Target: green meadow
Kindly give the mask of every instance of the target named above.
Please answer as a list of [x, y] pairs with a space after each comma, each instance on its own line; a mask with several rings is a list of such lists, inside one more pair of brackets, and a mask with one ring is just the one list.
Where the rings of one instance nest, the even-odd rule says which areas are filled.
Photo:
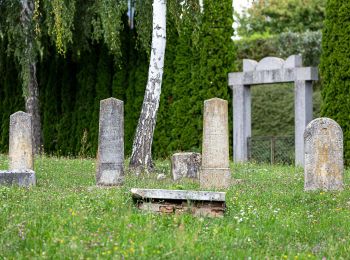
[[[231, 166], [233, 177], [243, 180], [226, 191], [227, 211], [223, 218], [197, 218], [190, 215], [160, 215], [140, 211], [134, 206], [130, 193], [131, 187], [148, 188], [188, 189], [199, 190], [199, 184], [189, 181], [173, 182], [170, 177], [170, 164], [168, 160], [156, 161], [156, 173], [138, 178], [126, 172], [126, 181], [122, 187], [106, 188], [95, 187], [95, 160], [49, 157], [36, 157], [35, 168], [37, 179], [37, 186], [29, 189], [16, 187], [0, 187], [0, 259], [25, 259], [32, 258], [65, 259], [69, 258], [76, 259], [319, 259], [348, 258], [350, 254], [350, 209], [349, 172], [345, 173], [345, 190], [341, 192], [303, 192], [303, 169], [294, 167], [248, 164]], [[8, 162], [7, 156], [0, 154], [0, 169], [6, 169]], [[165, 173], [168, 179], [157, 181], [156, 177], [158, 173]]]

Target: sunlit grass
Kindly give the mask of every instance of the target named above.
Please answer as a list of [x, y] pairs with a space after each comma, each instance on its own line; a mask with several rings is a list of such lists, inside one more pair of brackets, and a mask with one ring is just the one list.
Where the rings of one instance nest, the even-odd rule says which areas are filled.
[[[233, 177], [244, 180], [240, 184], [232, 186], [227, 192], [227, 212], [224, 218], [196, 218], [189, 215], [158, 215], [141, 212], [134, 207], [129, 190], [133, 187], [146, 188], [199, 189], [198, 183], [189, 181], [173, 182], [170, 177], [170, 163], [165, 160], [156, 162], [156, 174], [138, 178], [127, 172], [125, 185], [117, 188], [96, 188], [95, 183], [95, 160], [38, 157], [35, 163], [37, 178], [37, 186], [30, 189], [14, 187], [0, 187], [0, 258], [20, 259], [29, 258], [91, 258], [184, 259], [220, 259], [224, 258], [235, 259], [264, 259], [265, 257], [281, 259], [294, 259], [347, 258], [350, 254], [350, 193], [347, 185], [344, 191], [331, 193], [319, 192], [304, 193], [303, 188], [303, 169], [292, 167], [248, 164], [244, 165], [232, 165]], [[7, 157], [0, 154], [0, 169], [7, 169]], [[157, 173], [166, 173], [168, 178], [159, 182], [156, 178]], [[346, 173], [346, 184], [350, 181]]]

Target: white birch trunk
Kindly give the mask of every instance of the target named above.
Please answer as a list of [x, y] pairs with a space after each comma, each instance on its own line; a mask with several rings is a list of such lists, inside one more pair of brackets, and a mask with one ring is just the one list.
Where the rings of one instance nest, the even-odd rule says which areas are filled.
[[34, 42], [34, 32], [32, 29], [31, 23], [33, 22], [34, 6], [34, 0], [21, 0], [21, 10], [20, 19], [23, 29], [25, 36], [25, 49], [23, 52], [26, 57], [27, 61], [26, 66], [21, 68], [23, 70], [27, 70], [28, 79], [24, 91], [26, 112], [32, 115], [33, 135], [34, 152], [37, 153], [40, 151], [42, 142], [41, 121], [40, 117], [39, 98], [39, 92], [36, 74], [36, 63], [34, 59], [33, 40]]
[[[203, 0], [199, 0], [200, 12], [203, 13], [204, 9], [204, 5]], [[235, 0], [233, 0], [233, 1], [234, 1]]]
[[156, 123], [156, 117], [159, 105], [163, 72], [166, 41], [166, 0], [153, 0], [153, 22], [152, 43], [148, 79], [143, 102], [142, 109], [139, 119], [133, 143], [132, 153], [129, 167], [138, 173], [143, 170], [146, 171], [150, 171], [153, 169], [152, 154], [152, 148], [153, 136]]

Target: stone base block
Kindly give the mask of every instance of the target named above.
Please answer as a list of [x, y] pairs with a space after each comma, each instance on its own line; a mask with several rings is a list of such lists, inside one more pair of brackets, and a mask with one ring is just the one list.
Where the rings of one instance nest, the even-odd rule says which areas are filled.
[[35, 186], [36, 184], [36, 179], [35, 172], [31, 170], [11, 170], [7, 171], [0, 171], [0, 185], [16, 185], [24, 187]]
[[200, 187], [203, 188], [215, 188], [220, 189], [229, 187], [231, 183], [231, 178], [230, 169], [228, 168], [202, 168], [200, 176]]
[[123, 184], [124, 182], [124, 169], [123, 165], [118, 165], [110, 163], [102, 163], [97, 167], [96, 180], [96, 184], [99, 186], [118, 186]]
[[329, 191], [341, 191], [344, 189], [344, 185], [342, 181], [343, 180], [333, 180], [333, 182], [316, 183], [309, 180], [305, 180], [304, 189], [306, 191], [314, 191], [318, 190]]
[[201, 163], [201, 154], [199, 153], [189, 152], [185, 152], [183, 153], [175, 153], [172, 157], [171, 159], [172, 171], [173, 180], [178, 180], [184, 177], [197, 179], [199, 176], [200, 169]]

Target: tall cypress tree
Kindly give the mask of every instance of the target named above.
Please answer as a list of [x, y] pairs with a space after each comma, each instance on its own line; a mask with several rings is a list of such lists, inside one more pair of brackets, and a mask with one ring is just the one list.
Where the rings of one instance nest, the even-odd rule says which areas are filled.
[[338, 122], [343, 129], [344, 139], [345, 163], [350, 164], [350, 77], [350, 20], [349, 16], [350, 10], [350, 2], [341, 0], [328, 0], [326, 11], [326, 19], [324, 23], [322, 46], [323, 51], [321, 57], [320, 71], [321, 71], [323, 85], [322, 92], [323, 101], [321, 111], [323, 115], [331, 118]]
[[10, 115], [20, 110], [24, 111], [24, 101], [22, 95], [22, 88], [20, 79], [19, 75], [19, 71], [15, 64], [13, 54], [6, 52], [7, 44], [5, 40], [2, 41], [0, 37], [0, 101], [1, 99], [0, 106], [0, 152], [8, 152], [9, 136], [9, 123]]
[[[173, 103], [171, 107], [172, 118], [171, 139], [169, 150], [199, 150], [201, 145], [202, 127], [202, 122], [203, 118], [202, 113], [204, 100], [215, 97], [223, 98], [230, 101], [230, 91], [227, 85], [227, 73], [234, 69], [235, 50], [231, 37], [233, 35], [232, 26], [232, 1], [225, 0], [221, 1], [212, 1], [208, 0], [204, 2], [204, 12], [200, 15], [196, 23], [194, 16], [184, 17], [184, 29], [180, 34], [177, 49], [175, 81], [173, 92]], [[195, 34], [196, 26], [199, 26], [199, 33]], [[185, 19], [190, 19], [190, 22], [185, 23]]]
[[95, 154], [91, 151], [93, 142], [92, 141], [92, 134], [90, 130], [90, 122], [91, 122], [94, 109], [94, 97], [96, 93], [95, 89], [96, 81], [96, 69], [95, 65], [98, 61], [98, 56], [93, 53], [89, 52], [90, 53], [84, 53], [81, 58], [77, 67], [77, 89], [75, 106], [74, 110], [74, 114], [72, 118], [72, 124], [75, 137], [74, 142], [74, 148], [73, 152], [74, 154], [95, 156]]
[[173, 92], [170, 108], [171, 117], [169, 121], [171, 126], [169, 133], [171, 137], [171, 141], [168, 145], [168, 151], [182, 151], [198, 149], [200, 145], [201, 127], [201, 119], [200, 110], [196, 110], [195, 108], [197, 101], [200, 105], [200, 99], [197, 92], [199, 84], [197, 78], [199, 70], [199, 48], [195, 41], [199, 31], [195, 28], [199, 26], [198, 20], [200, 16], [198, 9], [193, 15], [189, 13], [185, 13], [182, 20], [181, 19], [178, 41], [176, 48], [176, 53], [174, 71], [174, 84], [172, 88], [172, 94]]

